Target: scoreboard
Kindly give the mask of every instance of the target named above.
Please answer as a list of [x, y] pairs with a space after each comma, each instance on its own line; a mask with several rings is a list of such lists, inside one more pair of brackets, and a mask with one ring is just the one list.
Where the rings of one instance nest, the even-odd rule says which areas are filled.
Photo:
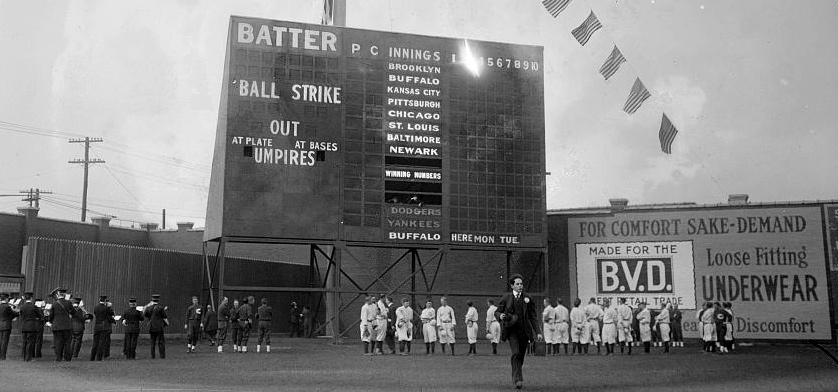
[[350, 242], [414, 246], [418, 244], [510, 248], [546, 247], [545, 161], [542, 47], [374, 31], [231, 16], [208, 207], [206, 239], [225, 237], [304, 240], [341, 240]]

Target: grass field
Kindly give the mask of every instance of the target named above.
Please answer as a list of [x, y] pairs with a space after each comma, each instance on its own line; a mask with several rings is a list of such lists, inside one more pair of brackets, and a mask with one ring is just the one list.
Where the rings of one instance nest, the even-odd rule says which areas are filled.
[[[10, 346], [8, 360], [0, 362], [0, 391], [350, 391], [511, 390], [508, 347], [501, 343], [498, 356], [486, 355], [492, 351], [487, 343], [478, 344], [479, 356], [467, 357], [467, 344], [457, 344], [458, 356], [443, 355], [425, 356], [423, 343], [414, 342], [414, 355], [363, 356], [360, 344], [332, 345], [330, 340], [282, 339], [274, 338], [271, 353], [218, 354], [215, 347], [203, 345], [196, 354], [187, 354], [184, 341], [169, 341], [166, 360], [150, 360], [148, 341], [141, 341], [136, 361], [115, 358], [102, 362], [78, 361], [53, 363], [52, 349], [45, 343], [43, 360], [25, 363], [21, 359], [19, 346]], [[727, 355], [702, 354], [695, 344], [663, 355], [657, 346], [647, 355], [635, 351], [635, 355], [527, 357], [524, 367], [525, 390], [624, 391], [645, 390], [658, 391], [838, 391], [838, 365], [816, 348], [803, 345], [760, 345], [738, 348], [735, 353]], [[86, 341], [81, 352], [89, 354], [90, 344]], [[111, 351], [116, 355], [122, 351], [115, 343]]]

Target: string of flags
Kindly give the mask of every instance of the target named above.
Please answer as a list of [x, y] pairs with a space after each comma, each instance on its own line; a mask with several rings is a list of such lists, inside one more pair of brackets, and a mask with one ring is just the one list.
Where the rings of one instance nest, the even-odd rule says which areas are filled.
[[[631, 114], [635, 113], [651, 95], [639, 77], [637, 77], [630, 91], [623, 108], [626, 113]], [[583, 23], [570, 32], [576, 40], [584, 47], [594, 34], [603, 27], [603, 26], [592, 10]], [[620, 70], [622, 64], [628, 62], [615, 44], [612, 51], [599, 70], [606, 82]], [[661, 151], [667, 154], [671, 154], [671, 148], [678, 131], [664, 112], [662, 117], [659, 138]], [[554, 19], [566, 9], [571, 0], [542, 0], [542, 4]]]

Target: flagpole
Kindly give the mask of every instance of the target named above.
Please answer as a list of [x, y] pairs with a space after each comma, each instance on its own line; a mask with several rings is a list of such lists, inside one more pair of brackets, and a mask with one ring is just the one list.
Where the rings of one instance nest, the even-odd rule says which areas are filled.
[[333, 21], [334, 26], [346, 27], [346, 0], [334, 0]]

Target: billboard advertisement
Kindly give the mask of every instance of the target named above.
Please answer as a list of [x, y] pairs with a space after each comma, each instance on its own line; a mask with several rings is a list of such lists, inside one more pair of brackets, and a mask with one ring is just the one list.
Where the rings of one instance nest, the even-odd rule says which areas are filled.
[[683, 327], [686, 336], [698, 337], [698, 323], [692, 310], [706, 302], [732, 302], [734, 336], [741, 338], [766, 339], [832, 339], [827, 275], [827, 252], [825, 248], [821, 206], [801, 207], [784, 207], [716, 208], [677, 209], [662, 211], [625, 211], [606, 216], [568, 218], [568, 234], [571, 270], [575, 261], [576, 279], [574, 283], [580, 298], [628, 298], [631, 303], [645, 302], [656, 309], [663, 303], [677, 303], [684, 312]]
[[364, 243], [455, 245], [466, 247], [546, 247], [546, 213], [542, 47], [366, 30], [232, 16], [229, 27], [226, 60], [207, 215], [207, 238], [234, 237], [307, 240], [341, 240]]

